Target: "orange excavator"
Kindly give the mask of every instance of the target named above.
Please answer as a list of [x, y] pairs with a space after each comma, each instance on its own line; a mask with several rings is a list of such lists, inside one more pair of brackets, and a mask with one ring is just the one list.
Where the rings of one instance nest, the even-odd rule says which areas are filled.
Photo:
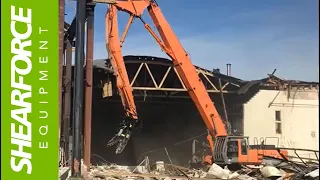
[[[140, 19], [146, 29], [153, 37], [161, 48], [172, 60], [173, 64], [187, 89], [189, 95], [195, 104], [209, 132], [207, 137], [212, 154], [205, 157], [204, 161], [210, 164], [214, 162], [217, 164], [261, 164], [265, 156], [280, 158], [288, 155], [286, 151], [279, 152], [275, 149], [268, 146], [249, 146], [247, 137], [239, 136], [229, 136], [226, 127], [208, 93], [203, 83], [199, 77], [194, 66], [191, 61], [187, 52], [186, 52], [163, 15], [160, 8], [155, 0], [117, 0], [109, 4], [107, 13], [105, 18], [106, 22], [106, 45], [108, 52], [114, 71], [117, 81], [117, 86], [124, 108], [126, 116], [125, 120], [121, 123], [119, 129], [114, 137], [108, 143], [108, 147], [117, 144], [116, 153], [121, 153], [125, 147], [131, 135], [133, 129], [138, 121], [138, 117], [133, 95], [121, 50], [122, 45], [124, 41], [130, 26], [134, 19]], [[129, 14], [130, 18], [120, 39], [118, 33], [117, 11], [123, 11]], [[142, 15], [146, 9], [159, 33], [159, 38], [149, 25], [143, 20]]]

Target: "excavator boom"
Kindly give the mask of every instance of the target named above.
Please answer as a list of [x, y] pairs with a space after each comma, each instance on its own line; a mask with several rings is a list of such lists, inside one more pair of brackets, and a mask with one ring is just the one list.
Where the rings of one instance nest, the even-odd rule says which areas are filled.
[[117, 18], [116, 8], [112, 7], [111, 7], [108, 14], [107, 15], [107, 19], [106, 17], [107, 24], [112, 24], [112, 26], [108, 26], [107, 28], [106, 39], [107, 44], [106, 44], [109, 56], [114, 72], [116, 79], [117, 86], [121, 99], [125, 112], [126, 116], [131, 118], [135, 120], [139, 118], [138, 117], [134, 100], [133, 96], [132, 91], [127, 73], [125, 64], [123, 59], [120, 42], [118, 37], [118, 33]]
[[106, 28], [106, 46], [108, 53], [114, 72], [116, 79], [117, 86], [118, 92], [121, 98], [122, 104], [124, 108], [126, 118], [122, 122], [115, 136], [108, 142], [108, 146], [111, 146], [117, 144], [116, 153], [121, 153], [125, 147], [131, 135], [132, 130], [137, 122], [138, 121], [138, 117], [133, 95], [125, 65], [121, 51], [121, 42], [119, 41], [118, 32], [117, 15], [117, 11], [116, 6], [110, 5], [106, 17], [106, 24], [108, 25]]
[[[120, 41], [118, 37], [117, 10], [120, 10], [128, 13], [131, 17], [128, 24], [132, 24], [132, 17], [138, 18], [143, 22], [144, 26], [155, 39], [165, 53], [172, 59], [174, 66], [179, 74], [191, 98], [195, 104], [211, 135], [214, 136], [227, 136], [227, 131], [225, 125], [211, 100], [203, 83], [199, 77], [194, 66], [191, 61], [188, 54], [182, 46], [161, 11], [156, 2], [152, 0], [136, 0], [120, 1], [114, 4], [110, 4], [106, 17], [106, 35], [107, 47], [113, 67], [116, 68], [117, 74], [116, 74], [118, 90], [122, 100], [123, 105], [125, 108], [127, 116], [131, 116], [133, 120], [137, 119], [136, 109], [134, 103], [132, 92], [121, 52], [121, 44], [125, 38]], [[148, 24], [142, 19], [141, 15], [146, 8], [161, 37], [157, 37], [156, 33], [152, 30]], [[124, 37], [128, 30], [128, 25], [123, 36]]]
[[226, 128], [209, 95], [194, 66], [188, 54], [180, 43], [177, 37], [174, 33], [169, 24], [166, 20], [159, 7], [155, 2], [151, 2], [150, 6], [148, 6], [148, 11], [162, 39], [165, 46], [170, 52], [171, 57], [174, 65], [188, 91], [191, 98], [195, 104], [211, 135], [216, 136], [226, 136], [227, 134]]
[[[130, 25], [134, 19], [140, 19], [146, 29], [156, 41], [161, 48], [172, 60], [174, 67], [177, 71], [184, 85], [187, 89], [189, 95], [196, 106], [209, 132], [208, 139], [211, 150], [213, 154], [213, 159], [221, 164], [236, 163], [249, 163], [254, 164], [261, 163], [261, 158], [264, 151], [257, 149], [252, 149], [248, 146], [246, 137], [236, 137], [228, 136], [227, 129], [197, 72], [189, 57], [188, 53], [186, 52], [168, 23], [155, 0], [119, 0], [110, 5], [106, 17], [106, 35], [107, 47], [112, 64], [116, 72], [117, 84], [118, 88], [126, 113], [129, 120], [124, 121], [115, 137], [109, 141], [109, 146], [118, 142], [118, 147], [116, 152], [121, 152], [129, 139], [133, 128], [138, 119], [134, 102], [133, 96], [121, 51], [121, 46], [124, 41]], [[118, 37], [117, 11], [124, 11], [131, 16], [120, 41]], [[148, 24], [143, 20], [142, 15], [146, 8], [160, 36], [159, 38]]]

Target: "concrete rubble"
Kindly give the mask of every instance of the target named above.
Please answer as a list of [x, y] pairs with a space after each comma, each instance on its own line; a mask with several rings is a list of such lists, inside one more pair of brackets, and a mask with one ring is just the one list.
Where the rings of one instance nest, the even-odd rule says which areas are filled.
[[231, 179], [238, 180], [257, 180], [264, 179], [283, 180], [306, 179], [319, 179], [319, 165], [306, 165], [304, 169], [294, 171], [289, 168], [280, 168], [268, 165], [263, 166], [242, 166], [242, 168], [236, 171], [231, 171], [226, 167], [223, 168], [215, 164], [199, 169], [191, 169], [170, 164], [166, 164], [162, 161], [158, 161], [152, 167], [148, 164], [133, 166], [122, 166], [114, 164], [107, 164], [96, 166], [91, 166], [89, 170], [83, 174], [85, 180], [91, 180], [192, 180], [190, 179], [199, 180]]

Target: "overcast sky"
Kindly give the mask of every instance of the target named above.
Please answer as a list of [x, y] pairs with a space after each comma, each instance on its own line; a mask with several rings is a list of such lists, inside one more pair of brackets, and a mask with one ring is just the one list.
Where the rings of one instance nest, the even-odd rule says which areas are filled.
[[[276, 75], [286, 79], [294, 79], [310, 81], [319, 81], [319, 24], [318, 12], [319, 0], [206, 0], [202, 1], [180, 0], [158, 0], [158, 3], [168, 21], [185, 48], [190, 55], [194, 64], [208, 69], [219, 68], [225, 73], [227, 63], [232, 63], [232, 76], [247, 80], [264, 78], [276, 68], [277, 70]], [[155, 41], [144, 28], [139, 20], [136, 20], [129, 32], [128, 36], [124, 44], [123, 51], [123, 55], [146, 55], [162, 57], [167, 57], [160, 49]], [[107, 58], [104, 39], [104, 18], [107, 9], [105, 5], [98, 4], [96, 8], [95, 19], [95, 42], [94, 59]], [[75, 12], [75, 4], [68, 1], [66, 12], [67, 14], [66, 21], [71, 22]], [[126, 14], [119, 15], [119, 24], [121, 31], [128, 19]], [[146, 12], [143, 17], [151, 24], [150, 18]]]

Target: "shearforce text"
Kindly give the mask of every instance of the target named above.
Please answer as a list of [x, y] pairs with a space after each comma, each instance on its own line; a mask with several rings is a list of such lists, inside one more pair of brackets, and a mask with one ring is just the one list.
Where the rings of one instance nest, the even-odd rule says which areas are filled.
[[32, 32], [32, 10], [20, 8], [11, 5], [11, 21], [10, 28], [13, 38], [11, 41], [11, 52], [12, 56], [11, 63], [11, 118], [11, 155], [10, 164], [13, 171], [18, 172], [23, 172], [28, 174], [32, 174], [32, 156], [31, 152], [32, 140], [32, 124], [29, 116], [32, 111], [32, 105], [30, 101], [32, 93], [32, 87], [29, 82], [27, 82], [25, 78], [31, 73], [32, 67], [32, 54], [30, 50], [32, 43], [30, 39]]

